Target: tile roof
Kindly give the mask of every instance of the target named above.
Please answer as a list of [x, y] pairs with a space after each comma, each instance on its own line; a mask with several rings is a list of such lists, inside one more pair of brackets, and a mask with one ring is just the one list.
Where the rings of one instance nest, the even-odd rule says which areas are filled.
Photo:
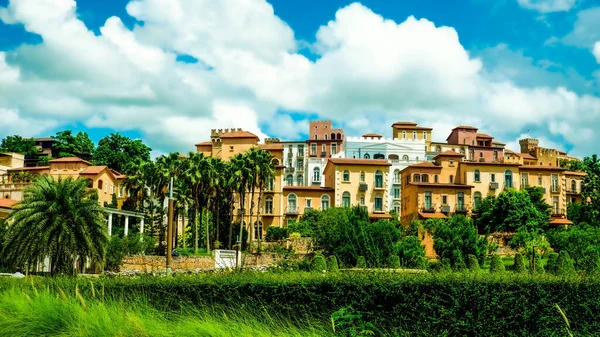
[[49, 161], [49, 163], [53, 163], [72, 162], [81, 162], [85, 163], [89, 165], [93, 165], [91, 163], [78, 157], [65, 157], [63, 158], [53, 159]]
[[476, 137], [480, 138], [493, 139], [493, 137], [489, 135], [481, 133], [477, 133], [476, 136]]
[[434, 218], [441, 219], [446, 219], [447, 217], [447, 216], [441, 213], [429, 213], [419, 212], [419, 216], [426, 219], [436, 219]]
[[204, 141], [206, 142], [201, 142], [194, 145], [196, 146], [212, 146], [212, 142], [210, 141]]
[[220, 138], [254, 138], [258, 140], [260, 138], [259, 137], [252, 133], [247, 131], [235, 131], [227, 133], [226, 133], [220, 136]]
[[463, 129], [478, 130], [478, 128], [471, 126], [464, 125], [460, 125], [456, 127], [453, 130], [459, 129]]
[[86, 168], [81, 172], [80, 171], [80, 175], [96, 175], [100, 173], [104, 170], [108, 168], [107, 166], [89, 166]]
[[452, 150], [449, 150], [442, 152], [436, 155], [435, 157], [447, 156], [464, 157], [465, 155]]
[[7, 171], [15, 172], [22, 171], [31, 171], [46, 170], [50, 168], [50, 166], [36, 166], [34, 167], [28, 167], [16, 168], [8, 169]]
[[375, 133], [366, 133], [368, 134], [363, 134], [362, 137], [364, 138], [368, 137], [375, 138], [380, 138], [383, 136]]
[[411, 185], [426, 187], [441, 187], [450, 188], [465, 189], [469, 189], [474, 187], [470, 185], [466, 185], [451, 183], [444, 183], [424, 182], [410, 182]]
[[580, 176], [587, 176], [587, 173], [583, 172], [567, 171], [566, 170], [565, 175]]
[[528, 153], [517, 153], [515, 152], [513, 153], [520, 157], [524, 159], [531, 160], [537, 160], [537, 158]]
[[443, 167], [439, 166], [438, 166], [431, 162], [420, 162], [422, 163], [418, 163], [407, 166], [407, 168], [436, 168], [440, 169]]
[[554, 219], [550, 221], [550, 224], [553, 225], [572, 225], [573, 223], [573, 222], [567, 219], [559, 218], [558, 219]]
[[405, 121], [400, 121], [393, 123], [392, 127], [393, 126], [417, 126], [417, 123]]
[[355, 165], [378, 166], [391, 166], [391, 162], [390, 164], [387, 160], [377, 159], [362, 159], [340, 158], [330, 158], [329, 161], [330, 162], [334, 164], [341, 165]]
[[284, 150], [284, 146], [281, 144], [260, 144], [257, 146], [261, 149], [265, 150], [282, 151]]
[[0, 198], [0, 208], [7, 208], [12, 209], [12, 208], [18, 201], [16, 200], [4, 198]]

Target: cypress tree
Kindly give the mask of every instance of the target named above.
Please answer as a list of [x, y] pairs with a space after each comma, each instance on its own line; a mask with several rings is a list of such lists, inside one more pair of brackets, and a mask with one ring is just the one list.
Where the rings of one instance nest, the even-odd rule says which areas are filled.
[[496, 254], [495, 254], [491, 256], [490, 268], [490, 272], [493, 273], [500, 273], [505, 271], [505, 267], [503, 262], [500, 256]]
[[366, 265], [366, 261], [364, 256], [358, 256], [357, 261], [356, 268], [361, 268], [363, 269], [367, 267]]
[[597, 248], [588, 248], [584, 253], [581, 265], [582, 269], [584, 270], [586, 274], [591, 275], [596, 274], [600, 272], [600, 254]]
[[567, 251], [563, 250], [561, 250], [558, 256], [557, 261], [556, 275], [567, 276], [573, 274], [575, 271], [573, 261], [570, 257]]
[[550, 252], [547, 257], [546, 268], [545, 268], [547, 272], [554, 274], [556, 273], [557, 266], [557, 262], [558, 254], [555, 252]]
[[470, 254], [468, 255], [467, 256], [467, 265], [469, 270], [472, 271], [479, 271], [480, 269], [479, 261], [478, 261], [476, 256], [471, 254]]
[[389, 266], [392, 268], [396, 269], [400, 268], [400, 260], [398, 255], [392, 255], [391, 257], [390, 255]]
[[322, 272], [327, 270], [327, 266], [325, 260], [325, 259], [322, 255], [318, 254], [319, 255], [315, 255], [313, 263], [313, 271]]
[[338, 262], [336, 256], [334, 255], [330, 255], [327, 262], [327, 270], [330, 272], [338, 272], [339, 270]]
[[520, 253], [516, 253], [514, 257], [514, 261], [513, 268], [514, 272], [519, 273], [525, 271], [525, 267], [522, 255]]

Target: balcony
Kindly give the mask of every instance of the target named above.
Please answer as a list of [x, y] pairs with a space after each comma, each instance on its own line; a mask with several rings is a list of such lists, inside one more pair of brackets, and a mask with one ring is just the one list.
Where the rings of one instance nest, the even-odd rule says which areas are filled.
[[489, 189], [493, 190], [497, 190], [499, 186], [497, 182], [491, 182], [489, 186]]
[[359, 191], [367, 191], [368, 189], [368, 184], [364, 183], [360, 183], [359, 186]]
[[286, 167], [285, 169], [285, 173], [294, 173], [295, 169], [294, 167]]
[[455, 207], [455, 213], [458, 214], [465, 214], [469, 212], [465, 206], [466, 205], [460, 205], [460, 204]]
[[566, 215], [566, 212], [564, 208], [556, 208], [552, 210], [552, 217], [562, 217]]
[[400, 185], [401, 183], [402, 182], [398, 179], [399, 180], [394, 179], [393, 182], [394, 185]]
[[561, 190], [560, 185], [552, 185], [551, 188], [551, 193], [560, 193]]
[[271, 216], [275, 215], [273, 213], [273, 209], [271, 208], [267, 208], [263, 214], [260, 215], [265, 216]]
[[285, 213], [287, 215], [297, 215], [298, 213], [298, 207], [294, 206], [288, 206], [287, 208], [286, 206]]
[[441, 208], [441, 212], [444, 213], [449, 213], [451, 208], [449, 207], [451, 206], [445, 205], [447, 206], [442, 206]]
[[567, 189], [567, 194], [575, 194], [579, 195], [580, 193], [580, 192], [576, 190], [578, 189]]
[[426, 203], [422, 205], [422, 212], [427, 213], [435, 213], [436, 207], [436, 205], [434, 204], [428, 204]]
[[376, 190], [385, 190], [386, 188], [383, 183], [378, 184], [376, 183], [373, 188]]
[[298, 166], [297, 168], [296, 166], [296, 171], [300, 173], [304, 171], [304, 168], [300, 166]]
[[296, 156], [298, 156], [296, 157], [300, 159], [304, 158], [304, 151], [302, 150], [300, 151], [299, 149], [299, 151]]

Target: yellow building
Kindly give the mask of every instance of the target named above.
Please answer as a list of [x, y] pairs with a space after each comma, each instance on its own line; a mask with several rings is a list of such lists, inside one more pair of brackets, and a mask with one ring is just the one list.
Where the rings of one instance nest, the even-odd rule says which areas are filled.
[[5, 175], [9, 169], [18, 168], [24, 167], [24, 155], [17, 153], [0, 153], [0, 176]]
[[331, 201], [333, 198], [334, 192], [333, 188], [316, 186], [283, 186], [283, 204], [280, 208], [285, 217], [285, 221], [286, 225], [298, 220], [303, 214], [310, 210], [325, 210], [332, 206]]
[[392, 126], [392, 139], [405, 139], [420, 140], [424, 140], [426, 145], [425, 150], [429, 149], [432, 139], [432, 128], [426, 127], [418, 126], [418, 124], [413, 122], [395, 122]]
[[506, 163], [482, 162], [460, 162], [460, 167], [458, 176], [459, 178], [458, 182], [473, 186], [471, 193], [471, 197], [473, 201], [473, 209], [477, 209], [482, 199], [488, 196], [492, 196], [496, 197], [506, 188], [519, 188], [520, 185], [518, 180], [520, 164], [516, 163], [512, 164]]
[[566, 189], [567, 201], [568, 203], [581, 202], [583, 201], [581, 193], [582, 193], [582, 188], [583, 178], [588, 174], [581, 172], [565, 171], [566, 185]]

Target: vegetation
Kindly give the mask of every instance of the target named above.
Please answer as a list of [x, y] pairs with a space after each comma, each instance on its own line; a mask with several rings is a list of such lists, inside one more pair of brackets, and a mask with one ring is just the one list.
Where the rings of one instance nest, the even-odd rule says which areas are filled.
[[505, 271], [505, 267], [500, 256], [496, 254], [493, 254], [491, 258], [490, 267], [490, 272], [493, 273], [501, 273]]
[[0, 141], [0, 152], [12, 152], [19, 153], [25, 155], [34, 155], [38, 153], [38, 151], [35, 145], [35, 141], [31, 138], [24, 138], [17, 135], [8, 136]]
[[127, 174], [131, 173], [135, 171], [135, 166], [141, 163], [150, 161], [150, 154], [151, 148], [146, 145], [140, 140], [134, 140], [122, 135], [118, 133], [112, 133], [100, 140], [93, 153], [93, 160], [96, 165], [105, 165], [119, 172]]
[[83, 179], [74, 180], [70, 178], [55, 180], [51, 177], [41, 176], [28, 188], [24, 192], [24, 199], [14, 207], [14, 212], [8, 217], [11, 223], [5, 236], [2, 253], [6, 262], [10, 261], [13, 265], [21, 267], [27, 264], [32, 266], [49, 256], [50, 262], [50, 269], [52, 274], [73, 274], [75, 270], [75, 263], [82, 265], [87, 261], [101, 265], [104, 261], [108, 239], [103, 211], [98, 204], [96, 191], [87, 188], [87, 181]]
[[559, 253], [556, 264], [556, 273], [557, 275], [566, 276], [571, 275], [575, 273], [575, 269], [573, 261], [567, 252], [563, 250]]
[[51, 137], [54, 141], [52, 148], [52, 155], [54, 158], [73, 157], [78, 157], [85, 160], [92, 160], [93, 153], [95, 148], [93, 141], [89, 138], [88, 134], [84, 132], [78, 132], [75, 136], [71, 130], [56, 132], [56, 135]]
[[325, 259], [323, 255], [318, 254], [316, 255], [315, 256], [313, 262], [313, 270], [317, 272], [322, 272], [327, 270], [327, 267]]
[[525, 271], [525, 266], [524, 262], [523, 257], [521, 254], [517, 253], [514, 257], [513, 271], [516, 273], [521, 273]]
[[367, 267], [366, 261], [364, 257], [365, 256], [358, 256], [356, 264], [356, 268], [363, 268], [363, 269]]
[[330, 272], [338, 272], [339, 270], [339, 268], [336, 256], [329, 256], [327, 260], [327, 270]]
[[276, 226], [269, 226], [267, 229], [266, 234], [266, 238], [265, 236], [266, 241], [279, 241], [285, 239], [287, 236], [287, 229], [285, 228], [280, 227]]

